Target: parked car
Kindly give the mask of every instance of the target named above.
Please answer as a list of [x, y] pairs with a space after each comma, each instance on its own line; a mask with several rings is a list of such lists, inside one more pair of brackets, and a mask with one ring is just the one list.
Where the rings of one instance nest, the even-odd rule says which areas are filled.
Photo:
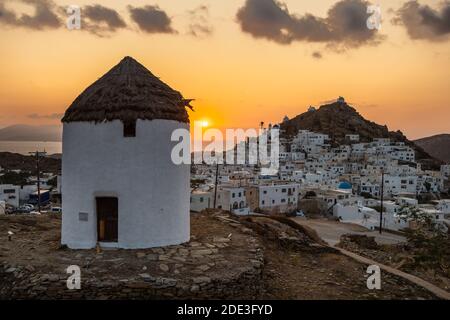
[[296, 216], [299, 217], [305, 217], [305, 215], [303, 211], [301, 210], [299, 210], [296, 212]]
[[52, 213], [60, 213], [62, 212], [62, 208], [60, 207], [52, 207], [50, 211]]
[[33, 209], [27, 206], [21, 206], [14, 211], [17, 213], [30, 213]]
[[8, 204], [6, 204], [6, 206], [5, 213], [8, 214], [15, 214], [13, 213], [17, 210], [14, 207]]

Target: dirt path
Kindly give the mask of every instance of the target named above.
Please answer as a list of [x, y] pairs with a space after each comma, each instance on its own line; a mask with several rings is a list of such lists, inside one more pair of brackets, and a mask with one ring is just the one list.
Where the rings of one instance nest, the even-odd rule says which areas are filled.
[[337, 248], [341, 253], [345, 255], [354, 259], [355, 260], [368, 265], [377, 265], [383, 270], [392, 274], [403, 278], [430, 291], [432, 293], [441, 299], [450, 300], [450, 293], [420, 278], [415, 276], [396, 269], [367, 258], [361, 256], [341, 248]]
[[405, 237], [385, 232], [381, 234], [376, 231], [370, 231], [363, 227], [358, 225], [322, 219], [312, 219], [292, 218], [292, 220], [301, 225], [307, 226], [315, 230], [322, 239], [332, 246], [336, 245], [339, 242], [342, 235], [350, 233], [375, 237], [375, 240], [380, 244], [393, 244], [406, 241]]
[[383, 287], [379, 290], [370, 290], [367, 285], [367, 265], [355, 260], [340, 253], [335, 249], [325, 245], [320, 245], [318, 236], [286, 218], [263, 216], [254, 216], [240, 219], [247, 222], [247, 227], [251, 228], [259, 234], [265, 250], [264, 254], [265, 266], [263, 272], [263, 291], [260, 298], [266, 299], [333, 300], [367, 300], [380, 299], [384, 300], [419, 299], [431, 300], [437, 298], [432, 293], [400, 277], [387, 273], [383, 275]]
[[450, 300], [450, 293], [418, 277], [380, 263], [376, 261], [359, 255], [335, 246], [340, 241], [340, 236], [347, 233], [358, 234], [364, 234], [370, 236], [374, 236], [376, 241], [379, 243], [397, 243], [405, 240], [403, 237], [387, 233], [381, 235], [377, 232], [366, 231], [365, 228], [355, 225], [325, 220], [308, 220], [296, 218], [291, 219], [301, 225], [314, 229], [323, 240], [330, 244], [330, 246], [338, 250], [344, 255], [367, 265], [377, 265], [384, 271], [396, 276], [400, 277], [417, 285], [429, 291], [436, 296], [442, 299]]
[[261, 297], [263, 299], [316, 300], [402, 300], [406, 299], [429, 300], [436, 299], [435, 295], [424, 289], [407, 281], [402, 278], [388, 273], [382, 274], [382, 286], [380, 290], [371, 290], [367, 288], [367, 265], [339, 253], [314, 253], [295, 250], [282, 249], [271, 242], [265, 244], [265, 258], [266, 264], [263, 277], [265, 291]]

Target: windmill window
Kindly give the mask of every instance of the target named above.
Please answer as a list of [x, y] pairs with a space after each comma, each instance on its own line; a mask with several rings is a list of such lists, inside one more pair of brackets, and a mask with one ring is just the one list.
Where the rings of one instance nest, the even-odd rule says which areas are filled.
[[136, 137], [136, 122], [135, 120], [133, 121], [127, 121], [123, 123], [124, 137]]

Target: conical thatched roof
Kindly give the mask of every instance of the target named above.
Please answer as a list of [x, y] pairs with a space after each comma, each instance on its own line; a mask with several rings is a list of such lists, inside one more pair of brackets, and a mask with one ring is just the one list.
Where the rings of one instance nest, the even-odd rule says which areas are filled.
[[142, 65], [131, 57], [125, 57], [122, 61], [89, 87], [80, 95], [76, 99], [67, 110], [62, 120], [64, 122], [92, 121], [97, 122], [116, 120], [129, 121], [139, 119], [148, 120], [161, 119], [174, 120], [186, 123], [190, 121], [185, 107], [190, 107], [189, 100], [183, 99], [182, 95], [161, 81]]

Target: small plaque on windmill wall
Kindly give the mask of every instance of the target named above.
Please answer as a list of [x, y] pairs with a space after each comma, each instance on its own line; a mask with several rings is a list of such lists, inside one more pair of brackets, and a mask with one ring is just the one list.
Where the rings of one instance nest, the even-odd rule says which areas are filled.
[[79, 221], [88, 221], [88, 213], [82, 212], [80, 212], [79, 215]]

